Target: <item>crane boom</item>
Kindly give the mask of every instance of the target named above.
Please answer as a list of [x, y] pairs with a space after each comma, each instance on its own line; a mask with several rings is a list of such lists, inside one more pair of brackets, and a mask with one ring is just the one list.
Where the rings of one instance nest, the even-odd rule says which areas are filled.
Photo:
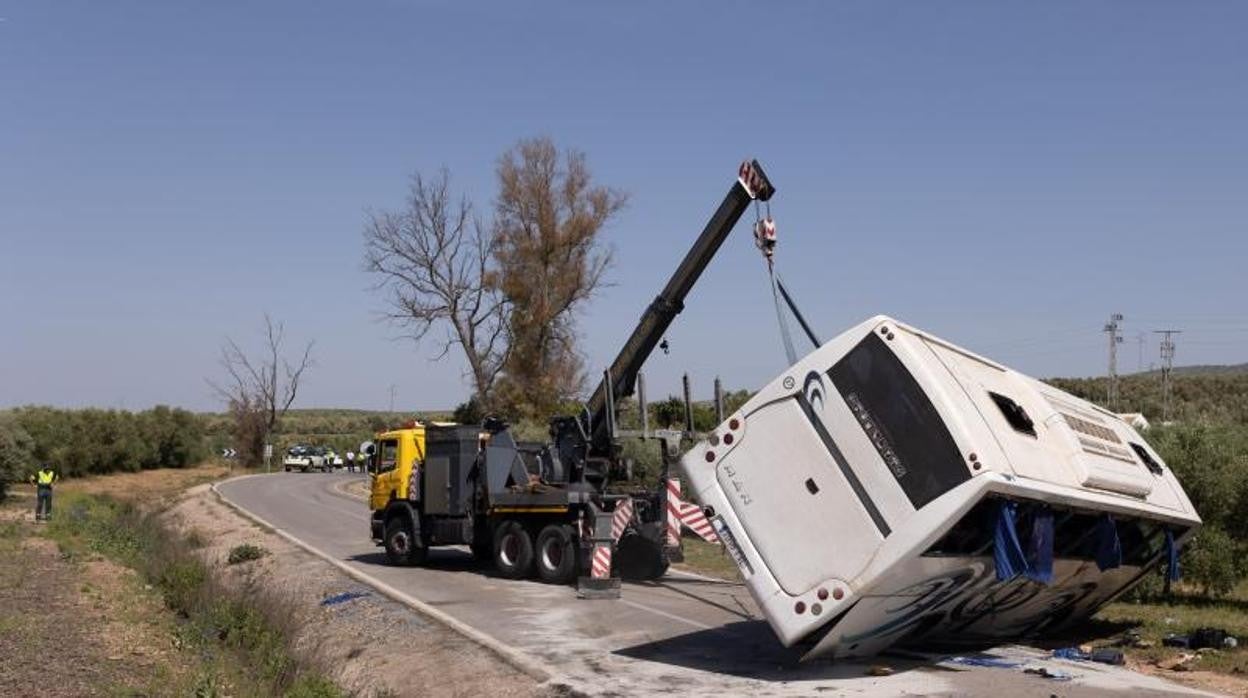
[[[747, 160], [739, 167], [738, 178], [661, 292], [647, 308], [625, 344], [609, 367], [610, 395], [617, 400], [633, 395], [638, 373], [677, 315], [683, 310], [685, 298], [752, 200], [767, 201], [775, 191], [757, 160]], [[595, 389], [587, 406], [591, 451], [597, 455], [609, 455], [611, 451], [611, 437], [607, 412], [609, 408], [607, 377]]]

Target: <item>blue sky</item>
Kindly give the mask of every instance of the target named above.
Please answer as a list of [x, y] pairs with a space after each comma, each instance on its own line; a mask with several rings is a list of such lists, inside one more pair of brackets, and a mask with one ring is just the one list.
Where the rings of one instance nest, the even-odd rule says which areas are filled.
[[[1035, 375], [1087, 375], [1105, 370], [1105, 318], [1124, 313], [1123, 369], [1138, 366], [1137, 333], [1148, 332], [1142, 364], [1158, 360], [1154, 329], [1179, 326], [1178, 364], [1248, 361], [1248, 235], [1248, 54], [1243, 41], [1248, 5], [1230, 2], [503, 3], [313, 2], [0, 2], [0, 406], [33, 403], [141, 408], [158, 403], [217, 409], [203, 378], [218, 374], [214, 356], [224, 335], [255, 345], [264, 310], [285, 321], [292, 340], [315, 338], [317, 363], [298, 405], [384, 408], [396, 383], [399, 408], [446, 408], [467, 395], [459, 359], [430, 363], [435, 345], [415, 346], [376, 318], [383, 305], [359, 266], [365, 209], [398, 206], [409, 174], [449, 166], [460, 189], [489, 211], [495, 157], [520, 138], [543, 134], [586, 152], [600, 181], [631, 193], [631, 205], [603, 235], [617, 255], [610, 286], [585, 312], [580, 325], [590, 366], [605, 365], [727, 190], [741, 157], [759, 157], [779, 190], [772, 209], [780, 227], [779, 267], [812, 322], [827, 338], [874, 313], [887, 313]], [[652, 395], [677, 391], [680, 371], [689, 370], [701, 395], [718, 372], [730, 386], [758, 387], [785, 366], [763, 266], [743, 225], [712, 264], [668, 336], [674, 351], [647, 366]]]

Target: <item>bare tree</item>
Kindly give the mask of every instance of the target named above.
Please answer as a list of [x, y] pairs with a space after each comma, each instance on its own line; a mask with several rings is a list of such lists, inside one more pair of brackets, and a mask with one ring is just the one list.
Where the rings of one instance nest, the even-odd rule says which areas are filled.
[[542, 417], [579, 392], [585, 379], [581, 359], [576, 349], [575, 313], [602, 286], [612, 255], [601, 243], [599, 233], [625, 205], [628, 197], [618, 190], [594, 184], [584, 154], [574, 150], [560, 151], [548, 137], [523, 140], [501, 157], [496, 168], [499, 187], [495, 208], [493, 247], [499, 271], [491, 280], [513, 306], [507, 322], [512, 347], [500, 386], [500, 397], [513, 411]]
[[209, 379], [208, 383], [226, 404], [235, 421], [236, 440], [240, 451], [248, 463], [254, 465], [261, 460], [264, 446], [282, 418], [296, 399], [305, 371], [314, 364], [311, 355], [314, 342], [308, 341], [296, 362], [289, 361], [282, 353], [285, 338], [284, 323], [275, 323], [267, 313], [264, 317], [266, 343], [262, 350], [253, 356], [248, 356], [233, 339], [227, 337], [222, 345], [219, 362], [226, 374], [226, 379], [219, 381]]
[[450, 173], [444, 168], [429, 181], [418, 174], [413, 176], [405, 207], [399, 211], [371, 213], [364, 231], [365, 269], [377, 276], [376, 288], [389, 294], [389, 319], [407, 328], [415, 341], [423, 340], [436, 326], [445, 324], [446, 334], [436, 359], [444, 357], [455, 345], [461, 347], [468, 364], [476, 400], [482, 405], [491, 405], [493, 387], [507, 358], [507, 300], [486, 281], [492, 276], [493, 240], [472, 216], [472, 205], [464, 196], [454, 200], [450, 192]]

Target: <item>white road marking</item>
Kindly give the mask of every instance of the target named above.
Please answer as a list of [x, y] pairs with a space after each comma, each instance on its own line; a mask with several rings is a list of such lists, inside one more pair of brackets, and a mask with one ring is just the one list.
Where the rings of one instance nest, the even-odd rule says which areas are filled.
[[636, 609], [644, 611], [686, 624], [687, 625], [704, 630], [714, 629], [716, 627], [690, 619], [642, 604], [627, 600], [621, 599], [620, 603]]

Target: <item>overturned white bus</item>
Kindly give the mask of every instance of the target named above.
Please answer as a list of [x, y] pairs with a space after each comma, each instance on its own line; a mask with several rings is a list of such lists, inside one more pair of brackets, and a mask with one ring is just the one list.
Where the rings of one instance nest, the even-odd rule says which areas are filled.
[[1176, 550], [1201, 523], [1180, 484], [1161, 459], [1129, 425], [1110, 412], [890, 318], [877, 315], [807, 355], [764, 388], [681, 460], [683, 471], [775, 632], [786, 646], [801, 642], [813, 645], [806, 656], [863, 657], [895, 644], [982, 644], [1037, 635], [1086, 616], [1131, 587], [1164, 560], [1177, 575]]

